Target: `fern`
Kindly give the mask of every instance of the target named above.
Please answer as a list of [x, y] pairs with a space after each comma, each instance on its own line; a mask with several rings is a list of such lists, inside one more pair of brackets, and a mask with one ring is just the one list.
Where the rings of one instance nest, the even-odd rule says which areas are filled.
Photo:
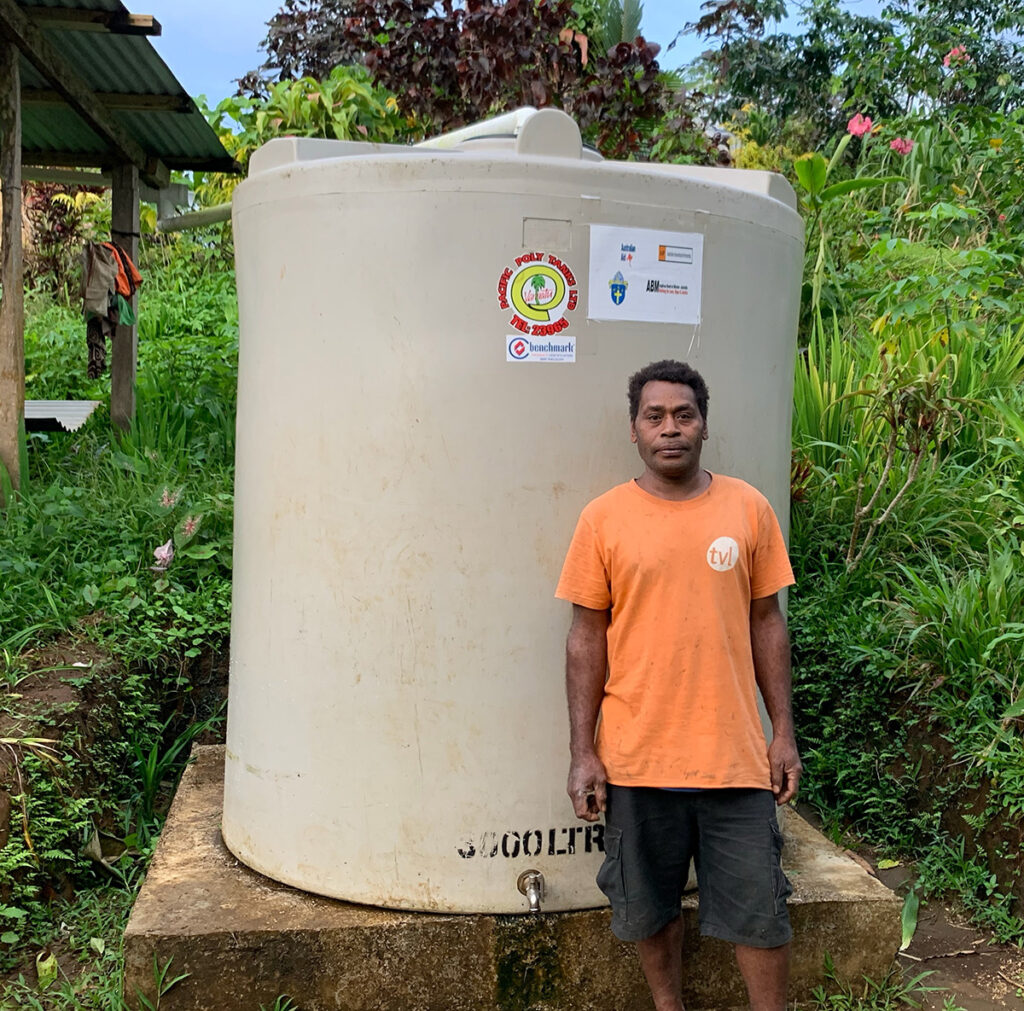
[[641, 32], [641, 23], [643, 12], [642, 0], [604, 0], [601, 10], [600, 25], [600, 39], [606, 51], [623, 42], [632, 42]]

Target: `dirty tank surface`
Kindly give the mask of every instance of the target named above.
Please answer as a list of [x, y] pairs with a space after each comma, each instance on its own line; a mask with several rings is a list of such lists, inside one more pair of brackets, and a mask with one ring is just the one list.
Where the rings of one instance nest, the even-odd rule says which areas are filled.
[[[316, 896], [272, 881], [239, 864], [220, 838], [224, 748], [197, 747], [195, 761], [185, 774], [125, 935], [125, 991], [134, 1002], [136, 990], [152, 1000], [154, 956], [161, 965], [172, 959], [172, 975], [189, 974], [160, 999], [161, 1011], [252, 1011], [286, 993], [304, 1011], [645, 1011], [651, 1002], [631, 946], [621, 944], [610, 934], [608, 909], [530, 915], [432, 914], [385, 910]], [[899, 905], [893, 893], [789, 810], [783, 822], [787, 844], [785, 866], [795, 888], [790, 907], [795, 933], [791, 997], [805, 1000], [820, 981], [824, 952], [827, 948], [843, 976], [884, 975], [891, 963], [900, 940]], [[742, 986], [728, 945], [697, 936], [695, 895], [683, 902], [688, 1009], [724, 1009], [743, 1002]]]

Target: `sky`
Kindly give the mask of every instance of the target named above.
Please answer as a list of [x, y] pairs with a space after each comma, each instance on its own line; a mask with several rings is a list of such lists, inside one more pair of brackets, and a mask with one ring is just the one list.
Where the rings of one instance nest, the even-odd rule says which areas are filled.
[[[132, 12], [153, 14], [162, 25], [163, 35], [150, 40], [190, 95], [205, 94], [211, 106], [235, 92], [235, 79], [264, 62], [260, 44], [266, 34], [266, 22], [281, 6], [276, 0], [127, 0]], [[646, 38], [662, 47], [659, 61], [664, 69], [673, 69], [690, 61], [703, 47], [698, 39], [683, 37], [671, 52], [665, 49], [682, 27], [700, 16], [700, 0], [644, 0], [642, 30]], [[877, 0], [847, 0], [847, 5], [864, 13], [872, 13], [878, 8]], [[792, 16], [785, 27], [790, 31], [796, 24]]]

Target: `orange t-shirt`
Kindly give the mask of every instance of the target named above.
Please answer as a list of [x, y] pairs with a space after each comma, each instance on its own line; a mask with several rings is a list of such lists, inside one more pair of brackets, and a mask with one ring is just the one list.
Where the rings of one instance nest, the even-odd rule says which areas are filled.
[[693, 500], [667, 501], [643, 491], [634, 480], [616, 487], [586, 505], [578, 521], [555, 596], [597, 610], [611, 609], [607, 636], [609, 668], [595, 743], [610, 782], [618, 785], [680, 788], [771, 787], [765, 740], [758, 711], [749, 626], [750, 599], [768, 596], [795, 582], [779, 524], [765, 496], [741, 480], [714, 474], [709, 487]]

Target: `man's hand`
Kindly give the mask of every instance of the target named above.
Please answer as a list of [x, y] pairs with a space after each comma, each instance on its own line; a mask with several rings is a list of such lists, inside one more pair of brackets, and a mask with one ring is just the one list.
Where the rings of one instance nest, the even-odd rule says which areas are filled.
[[770, 768], [772, 788], [777, 805], [781, 806], [796, 797], [802, 769], [795, 738], [792, 734], [775, 735], [768, 749], [768, 757]]
[[591, 822], [596, 822], [606, 808], [606, 774], [603, 764], [593, 751], [581, 756], [574, 756], [571, 761], [567, 786], [567, 791], [572, 802], [576, 817]]
[[770, 767], [771, 784], [777, 805], [786, 804], [796, 796], [802, 767], [796, 744], [791, 707], [790, 651], [785, 619], [781, 611], [777, 593], [766, 597], [752, 599], [750, 606], [751, 645], [756, 678], [774, 733], [767, 755]]
[[572, 624], [566, 642], [566, 684], [569, 712], [570, 734], [569, 748], [571, 759], [567, 788], [576, 816], [593, 823], [606, 808], [606, 771], [595, 750], [595, 729], [603, 696], [607, 663], [607, 647], [606, 636], [611, 613], [606, 610], [596, 610], [574, 603]]

